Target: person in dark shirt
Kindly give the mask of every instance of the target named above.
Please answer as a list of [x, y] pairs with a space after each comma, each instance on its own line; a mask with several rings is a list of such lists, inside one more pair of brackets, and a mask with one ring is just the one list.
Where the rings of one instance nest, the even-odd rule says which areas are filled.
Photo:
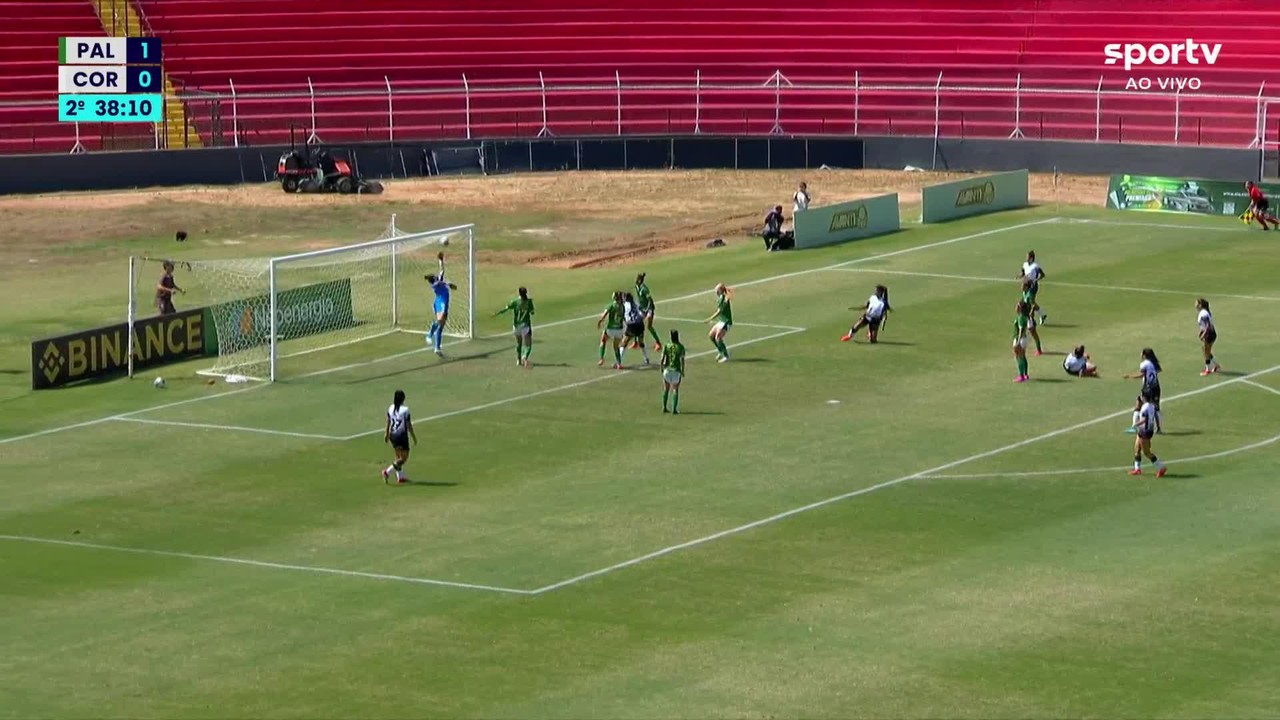
[[784, 220], [781, 205], [777, 205], [764, 219], [764, 229], [761, 235], [765, 245], [766, 250], [771, 251], [775, 250], [778, 243], [782, 236], [782, 225]]
[[173, 276], [174, 264], [169, 261], [165, 261], [162, 266], [164, 271], [156, 287], [155, 302], [157, 309], [161, 315], [175, 314], [176, 310], [173, 304], [172, 297], [175, 292], [180, 293], [185, 292], [177, 286]]

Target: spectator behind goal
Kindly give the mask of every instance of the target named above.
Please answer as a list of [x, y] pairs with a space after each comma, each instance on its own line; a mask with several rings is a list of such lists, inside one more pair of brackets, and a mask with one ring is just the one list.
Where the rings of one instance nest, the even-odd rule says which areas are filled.
[[793, 195], [793, 215], [808, 209], [811, 198], [807, 190], [807, 184], [804, 182], [800, 182], [797, 190]]
[[782, 205], [776, 205], [766, 216], [764, 220], [764, 228], [761, 234], [766, 250], [771, 252], [776, 249], [783, 236], [782, 227], [784, 221]]

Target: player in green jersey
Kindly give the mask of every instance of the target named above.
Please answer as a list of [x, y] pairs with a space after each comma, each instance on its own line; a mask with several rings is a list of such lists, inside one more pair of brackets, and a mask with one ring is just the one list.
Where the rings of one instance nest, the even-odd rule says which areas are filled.
[[664, 386], [663, 395], [663, 412], [668, 413], [668, 400], [670, 395], [673, 401], [670, 413], [679, 414], [679, 390], [685, 370], [686, 350], [680, 341], [678, 331], [673, 329], [670, 333], [670, 342], [663, 349], [661, 361], [661, 366]]
[[623, 334], [624, 319], [623, 302], [623, 295], [622, 291], [616, 291], [613, 295], [612, 301], [601, 314], [597, 324], [598, 329], [603, 328], [600, 340], [599, 360], [598, 365], [603, 367], [607, 343], [612, 340], [614, 356], [614, 369], [622, 370], [621, 353], [621, 341]]
[[1027, 337], [1030, 320], [1030, 305], [1020, 300], [1015, 306], [1016, 316], [1013, 324], [1015, 332], [1012, 348], [1018, 370], [1018, 374], [1015, 378], [1014, 382], [1022, 383], [1028, 381], [1028, 364], [1026, 356]]
[[531, 367], [529, 358], [532, 350], [533, 340], [532, 333], [531, 318], [535, 311], [533, 301], [528, 295], [527, 288], [521, 286], [518, 290], [518, 297], [510, 301], [507, 306], [495, 313], [494, 318], [509, 311], [513, 313], [513, 332], [515, 336], [516, 344], [517, 364], [527, 368]]
[[1033, 316], [1034, 311], [1037, 307], [1035, 300], [1037, 289], [1033, 281], [1028, 277], [1023, 279], [1022, 290], [1022, 302], [1028, 307], [1028, 330], [1035, 344], [1035, 356], [1042, 356], [1042, 347], [1037, 328], [1037, 324]]
[[662, 344], [653, 324], [656, 312], [656, 304], [646, 283], [646, 273], [639, 273], [636, 279], [635, 297], [645, 318], [645, 322], [648, 332], [654, 338], [654, 351], [661, 351]]
[[733, 321], [731, 304], [732, 290], [721, 283], [716, 285], [714, 290], [717, 300], [716, 311], [705, 322], [716, 321], [709, 334], [709, 338], [718, 351], [717, 361], [723, 363], [729, 360], [728, 348], [724, 341], [726, 335], [733, 325]]

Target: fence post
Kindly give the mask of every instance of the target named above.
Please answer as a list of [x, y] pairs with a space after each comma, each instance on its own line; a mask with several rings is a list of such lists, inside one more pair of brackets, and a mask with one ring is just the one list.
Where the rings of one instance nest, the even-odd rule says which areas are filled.
[[1178, 87], [1175, 91], [1175, 106], [1174, 123], [1175, 121], [1173, 142], [1175, 146], [1179, 143], [1180, 129], [1180, 103], [1181, 87]]
[[79, 122], [74, 122], [75, 141], [70, 151], [70, 154], [79, 154], [87, 152], [81, 142], [80, 131], [80, 126]]
[[859, 71], [855, 71], [854, 86], [854, 136], [858, 135], [859, 128], [860, 94], [860, 75]]
[[472, 136], [471, 115], [471, 103], [470, 98], [469, 83], [465, 73], [463, 73], [462, 78], [464, 89], [465, 113], [465, 123], [466, 139], [470, 140]]
[[1255, 137], [1248, 147], [1253, 148], [1256, 144], [1260, 149], [1265, 150], [1265, 121], [1263, 120], [1265, 113], [1265, 101], [1263, 97], [1265, 89], [1265, 80], [1260, 86], [1257, 96], [1256, 118], [1257, 122], [1257, 126], [1255, 129]]
[[617, 135], [622, 136], [622, 89], [619, 71], [615, 70], [615, 76], [617, 92]]
[[237, 93], [232, 79], [229, 79], [229, 85], [231, 90], [232, 98], [233, 124], [233, 146], [239, 148], [238, 110]]
[[1100, 142], [1101, 115], [1101, 93], [1104, 76], [1100, 75], [1095, 95], [1096, 104], [1095, 111], [1095, 142]]
[[1020, 126], [1021, 116], [1021, 75], [1019, 72], [1016, 79], [1015, 94], [1015, 127], [1008, 137], [1009, 139], [1018, 138], [1023, 138], [1024, 134]]
[[944, 73], [940, 72], [935, 87], [935, 118], [932, 169], [936, 170], [938, 152], [940, 129], [940, 90]]
[[384, 75], [384, 80], [386, 84], [388, 107], [388, 136], [389, 142], [394, 143], [394, 113], [392, 89], [388, 76]]
[[695, 71], [695, 115], [694, 134], [701, 134], [700, 120], [701, 102], [701, 76], [700, 69]]
[[306, 143], [309, 145], [319, 141], [316, 131], [316, 122], [315, 99], [314, 87], [311, 78], [308, 76], [308, 82], [310, 101], [310, 113], [311, 131]]
[[547, 97], [545, 79], [542, 71], [539, 71], [539, 77], [541, 92], [541, 103], [542, 127], [535, 137], [547, 137], [552, 135], [549, 129], [547, 119]]
[[[779, 70], [774, 73], [771, 79], [775, 88], [775, 117], [773, 125], [769, 132], [770, 135], [783, 134], [784, 131], [780, 123], [780, 97], [781, 85], [785, 78]], [[786, 84], [791, 85], [788, 79]], [[768, 80], [765, 85], [768, 86]]]

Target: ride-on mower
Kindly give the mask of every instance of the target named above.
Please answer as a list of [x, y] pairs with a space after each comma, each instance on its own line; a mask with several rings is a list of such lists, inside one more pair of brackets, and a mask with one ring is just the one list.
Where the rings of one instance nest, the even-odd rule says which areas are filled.
[[342, 194], [380, 194], [384, 188], [380, 182], [360, 178], [345, 156], [335, 156], [328, 148], [293, 148], [281, 155], [276, 175], [286, 193], [312, 193], [335, 192]]

